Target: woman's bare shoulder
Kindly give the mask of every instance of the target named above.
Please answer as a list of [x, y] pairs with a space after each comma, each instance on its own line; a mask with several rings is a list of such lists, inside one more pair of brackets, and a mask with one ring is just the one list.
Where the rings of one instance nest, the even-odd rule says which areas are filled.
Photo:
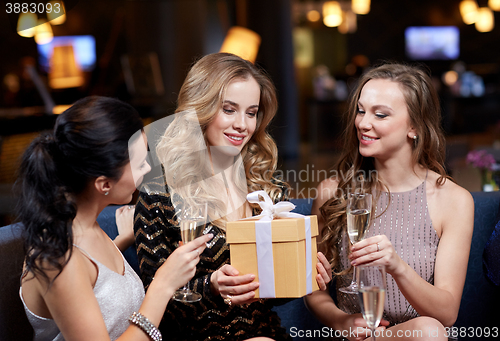
[[36, 261], [40, 269], [43, 269], [43, 273], [30, 271], [25, 274], [22, 280], [23, 292], [36, 292], [41, 296], [45, 296], [50, 292], [52, 296], [56, 296], [69, 292], [79, 292], [73, 290], [77, 287], [79, 291], [83, 286], [90, 285], [91, 291], [97, 278], [97, 270], [90, 261], [77, 249], [74, 246], [71, 253], [68, 251], [65, 256], [59, 259], [59, 263], [63, 266], [62, 270], [58, 267], [46, 261]]
[[324, 203], [326, 201], [332, 198], [335, 194], [337, 190], [339, 183], [339, 181], [335, 178], [327, 178], [320, 183], [317, 188], [318, 194], [318, 199]]
[[83, 251], [76, 247], [73, 247], [70, 257], [68, 252], [67, 256], [69, 258], [65, 264], [63, 270], [60, 272], [54, 269], [51, 271], [53, 275], [57, 274], [56, 281], [60, 279], [59, 283], [64, 282], [72, 282], [78, 277], [78, 281], [82, 281], [93, 284], [97, 278], [98, 271], [96, 266], [83, 252]]
[[445, 179], [442, 184], [435, 183], [439, 176], [437, 173], [429, 172], [429, 180], [428, 184], [432, 185], [433, 200], [432, 200], [437, 210], [442, 216], [443, 222], [453, 221], [457, 218], [464, 220], [469, 220], [473, 219], [474, 209], [474, 202], [470, 192], [450, 179]]
[[429, 179], [431, 184], [433, 184], [435, 191], [437, 197], [441, 202], [449, 204], [458, 204], [473, 205], [473, 201], [471, 193], [467, 190], [459, 185], [451, 179], [445, 179], [441, 185], [436, 183], [440, 175], [434, 172], [429, 172]]
[[334, 191], [336, 190], [339, 184], [339, 182], [337, 178], [333, 177], [329, 177], [322, 181], [320, 183], [317, 188], [320, 189], [326, 190], [327, 189]]
[[324, 180], [317, 186], [312, 209], [313, 214], [319, 215], [319, 208], [327, 201], [335, 196], [338, 187], [338, 183], [337, 179], [333, 178], [328, 178]]

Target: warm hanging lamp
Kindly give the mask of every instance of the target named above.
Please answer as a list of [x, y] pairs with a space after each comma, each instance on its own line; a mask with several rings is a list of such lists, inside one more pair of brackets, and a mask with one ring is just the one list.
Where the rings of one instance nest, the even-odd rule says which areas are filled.
[[370, 11], [371, 0], [352, 0], [352, 5], [351, 3], [352, 11], [356, 14], [364, 15], [369, 13]]
[[84, 78], [82, 70], [75, 58], [75, 54], [72, 45], [62, 45], [60, 46], [54, 46], [53, 53], [50, 59], [50, 70], [48, 76], [50, 87], [56, 89], [79, 87], [84, 85]]
[[483, 7], [478, 9], [477, 14], [477, 19], [475, 23], [475, 25], [476, 29], [480, 32], [490, 32], [494, 27], [494, 16], [492, 10], [488, 7]]
[[21, 13], [18, 20], [17, 31], [20, 36], [25, 37], [32, 38], [35, 34], [38, 19], [36, 14], [28, 12], [26, 13]]
[[235, 26], [230, 28], [221, 47], [220, 52], [226, 52], [235, 54], [244, 59], [254, 63], [257, 55], [261, 40], [260, 36], [255, 32], [243, 27]]
[[323, 21], [326, 27], [335, 27], [339, 26], [342, 22], [342, 12], [340, 4], [338, 1], [328, 1], [323, 4]]
[[51, 4], [52, 8], [51, 12], [47, 12], [47, 18], [51, 25], [59, 25], [63, 24], [66, 20], [66, 14], [64, 4], [65, 3], [61, 0], [52, 0], [54, 1], [49, 1], [48, 4]]
[[494, 11], [500, 11], [500, 0], [489, 0], [488, 3], [488, 7], [492, 9]]
[[462, 2], [461, 0], [459, 7], [463, 22], [468, 25], [472, 24], [476, 22], [476, 19], [478, 8], [477, 4], [475, 0], [463, 0]]
[[53, 39], [53, 32], [50, 24], [44, 19], [39, 19], [38, 22], [38, 26], [36, 26], [35, 36], [35, 40], [38, 45], [41, 45], [46, 44], [52, 41]]

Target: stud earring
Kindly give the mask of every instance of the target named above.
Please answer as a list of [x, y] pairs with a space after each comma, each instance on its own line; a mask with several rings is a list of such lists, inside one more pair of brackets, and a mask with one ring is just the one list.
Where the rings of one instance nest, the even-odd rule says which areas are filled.
[[107, 196], [109, 193], [109, 191], [107, 191], [103, 194]]
[[414, 135], [413, 138], [415, 140], [417, 140], [417, 135]]

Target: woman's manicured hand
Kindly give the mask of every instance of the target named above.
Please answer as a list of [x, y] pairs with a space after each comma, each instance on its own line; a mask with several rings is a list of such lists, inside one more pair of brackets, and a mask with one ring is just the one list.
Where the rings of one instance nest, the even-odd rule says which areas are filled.
[[218, 295], [220, 294], [223, 299], [229, 304], [246, 304], [251, 303], [257, 300], [255, 297], [255, 291], [259, 286], [259, 282], [252, 282], [256, 279], [254, 274], [239, 275], [238, 271], [233, 266], [226, 264], [212, 274], [211, 279], [212, 290], [213, 294]]
[[133, 222], [135, 209], [135, 205], [125, 205], [119, 208], [115, 212], [115, 216], [118, 233], [118, 236], [114, 240], [115, 243], [122, 252], [126, 250], [129, 247], [134, 244], [135, 240], [134, 232], [133, 227]]
[[366, 239], [355, 244], [351, 248], [351, 253], [349, 256], [352, 265], [356, 266], [361, 265], [382, 265], [386, 267], [386, 272], [392, 274], [397, 272], [398, 268], [402, 266], [404, 262], [402, 260], [397, 254], [392, 244], [385, 235], [378, 235]]
[[169, 290], [174, 291], [187, 283], [196, 273], [196, 266], [199, 261], [199, 256], [206, 247], [206, 243], [214, 237], [211, 233], [197, 238], [190, 242], [177, 248], [167, 259], [157, 271], [153, 282], [159, 281], [160, 284]]
[[322, 252], [318, 252], [317, 255], [318, 261], [316, 265], [317, 271], [318, 273], [316, 277], [317, 282], [320, 289], [321, 290], [327, 290], [329, 282], [332, 280], [332, 272], [330, 263], [328, 261]]

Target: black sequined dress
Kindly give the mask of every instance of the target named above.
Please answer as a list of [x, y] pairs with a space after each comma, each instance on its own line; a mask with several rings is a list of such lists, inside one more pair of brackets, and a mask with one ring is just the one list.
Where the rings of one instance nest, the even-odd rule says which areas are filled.
[[[160, 325], [160, 329], [165, 339], [172, 340], [244, 340], [252, 337], [266, 336], [276, 340], [292, 340], [280, 324], [280, 320], [276, 313], [271, 310], [274, 300], [260, 300], [248, 305], [235, 305], [229, 306], [224, 303], [220, 295], [213, 296], [210, 289], [210, 275], [225, 264], [229, 264], [230, 254], [224, 231], [209, 223], [205, 229], [205, 233], [211, 233], [215, 236], [201, 255], [195, 276], [189, 283], [189, 287], [202, 294], [201, 301], [194, 303], [183, 303], [171, 300]], [[181, 237], [170, 195], [165, 189], [164, 177], [155, 179], [144, 186], [137, 203], [134, 221], [134, 228], [142, 280], [146, 289], [151, 282], [156, 271], [177, 247]]]

